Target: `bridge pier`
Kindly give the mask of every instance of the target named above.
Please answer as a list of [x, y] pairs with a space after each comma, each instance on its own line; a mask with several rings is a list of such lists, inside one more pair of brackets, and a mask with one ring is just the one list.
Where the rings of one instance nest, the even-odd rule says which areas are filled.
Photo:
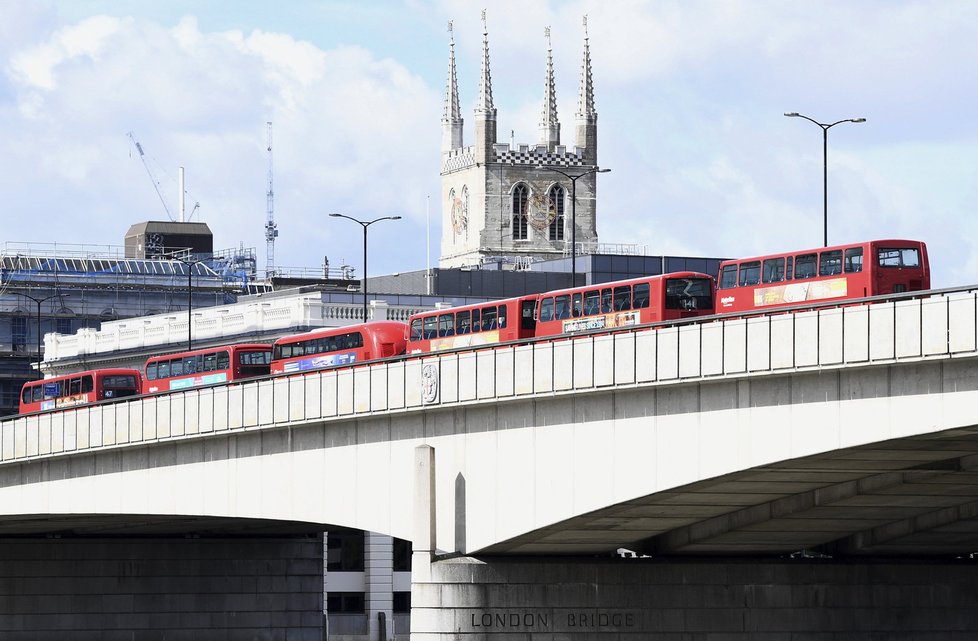
[[604, 639], [654, 641], [755, 641], [759, 640], [836, 641], [859, 639], [885, 639], [889, 641], [972, 639], [978, 631], [978, 568], [972, 561], [852, 560], [812, 559], [674, 559], [550, 557], [460, 557], [432, 562], [428, 581], [414, 583], [412, 595], [411, 641], [457, 641], [536, 640], [585, 641]]
[[323, 638], [323, 575], [322, 538], [300, 537], [187, 538], [183, 537], [121, 538], [45, 537], [0, 539], [0, 637], [5, 641], [92, 641], [110, 639], [146, 640], [181, 639], [223, 639], [227, 640], [284, 639], [319, 641]]

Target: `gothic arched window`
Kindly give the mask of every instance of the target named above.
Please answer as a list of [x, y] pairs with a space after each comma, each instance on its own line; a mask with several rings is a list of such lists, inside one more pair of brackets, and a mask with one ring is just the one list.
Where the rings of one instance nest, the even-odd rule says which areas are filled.
[[554, 241], [560, 241], [564, 239], [565, 220], [564, 209], [564, 189], [559, 185], [555, 185], [550, 188], [547, 201], [548, 209], [548, 218], [550, 218], [549, 231], [549, 240]]
[[512, 193], [512, 238], [515, 240], [526, 240], [528, 237], [528, 213], [529, 191], [526, 185], [521, 183], [515, 186]]

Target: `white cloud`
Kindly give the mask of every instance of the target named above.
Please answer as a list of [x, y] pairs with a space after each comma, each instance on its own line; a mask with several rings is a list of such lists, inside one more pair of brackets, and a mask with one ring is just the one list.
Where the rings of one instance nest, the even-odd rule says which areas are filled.
[[[833, 129], [830, 137], [829, 194], [830, 241], [885, 236], [919, 237], [931, 243], [936, 284], [970, 281], [978, 255], [977, 120], [973, 119], [978, 43], [971, 35], [978, 5], [910, 1], [828, 2], [810, 6], [778, 2], [624, 0], [548, 2], [502, 0], [487, 7], [499, 141], [535, 142], [542, 98], [546, 45], [542, 28], [551, 25], [563, 142], [572, 143], [583, 39], [581, 15], [588, 14], [599, 125], [599, 161], [613, 172], [599, 177], [599, 231], [602, 242], [638, 242], [656, 254], [737, 255], [819, 245], [822, 233], [821, 133], [814, 125], [780, 115], [793, 109], [826, 120], [864, 115], [868, 123]], [[326, 253], [359, 264], [360, 229], [323, 216], [333, 210], [360, 217], [401, 214], [405, 220], [371, 229], [371, 272], [402, 271], [423, 266], [424, 196], [432, 195], [434, 220], [438, 219], [440, 121], [448, 49], [444, 21], [454, 19], [466, 141], [470, 141], [482, 43], [481, 5], [471, 0], [412, 0], [384, 5], [299, 5], [323, 23], [310, 28], [306, 11], [296, 10], [295, 30], [271, 27], [245, 13], [217, 21], [213, 14], [172, 18], [94, 15], [59, 23], [55, 14], [26, 3], [0, 4], [0, 150], [6, 161], [0, 187], [14, 216], [5, 236], [12, 240], [40, 240], [66, 230], [75, 241], [119, 242], [130, 223], [163, 216], [155, 191], [125, 134], [134, 131], [173, 206], [177, 165], [186, 165], [189, 191], [222, 247], [242, 242], [263, 254], [266, 180], [265, 121], [275, 122], [277, 255], [292, 265], [318, 265]], [[389, 25], [412, 25], [392, 38]]]

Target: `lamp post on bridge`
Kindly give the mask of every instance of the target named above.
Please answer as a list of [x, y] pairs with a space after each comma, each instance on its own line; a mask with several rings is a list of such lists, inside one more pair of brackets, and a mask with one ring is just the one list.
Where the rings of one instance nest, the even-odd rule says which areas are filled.
[[867, 121], [864, 117], [844, 119], [829, 124], [819, 122], [809, 117], [796, 112], [786, 112], [783, 116], [790, 117], [798, 117], [809, 121], [820, 127], [823, 132], [823, 246], [828, 247], [827, 228], [827, 135], [830, 128], [842, 123], [850, 122], [853, 123], [863, 123]]
[[51, 299], [68, 296], [65, 294], [55, 294], [45, 297], [40, 298], [32, 296], [28, 294], [20, 293], [17, 294], [35, 302], [37, 310], [36, 318], [37, 322], [37, 378], [42, 379], [41, 364], [42, 360], [41, 353], [42, 336], [41, 329], [41, 304]]
[[592, 168], [576, 174], [571, 174], [557, 168], [539, 165], [535, 169], [551, 171], [562, 175], [571, 181], [571, 240], [572, 278], [571, 287], [576, 286], [576, 184], [577, 180], [589, 175], [599, 173], [607, 173], [611, 171], [610, 169], [602, 169], [596, 166]]
[[329, 216], [334, 217], [346, 218], [362, 226], [363, 230], [363, 284], [361, 289], [363, 297], [363, 322], [366, 323], [368, 319], [367, 282], [367, 230], [370, 225], [385, 220], [397, 220], [402, 219], [400, 215], [380, 217], [369, 221], [365, 221], [340, 213], [330, 213]]
[[188, 315], [188, 324], [187, 351], [192, 351], [192, 326], [193, 320], [192, 297], [192, 284], [193, 270], [194, 266], [207, 262], [210, 258], [192, 259], [176, 258], [174, 259], [183, 264], [187, 268], [188, 284], [188, 297], [187, 301]]

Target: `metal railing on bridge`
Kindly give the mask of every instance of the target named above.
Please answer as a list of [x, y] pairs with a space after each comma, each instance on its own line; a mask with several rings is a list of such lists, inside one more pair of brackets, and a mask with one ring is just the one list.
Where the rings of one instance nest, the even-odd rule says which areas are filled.
[[861, 367], [927, 359], [945, 359], [978, 355], [978, 298], [974, 289], [942, 291], [842, 307], [814, 306], [806, 311], [750, 317], [714, 317], [701, 322], [663, 324], [615, 334], [593, 333], [569, 340], [543, 341], [372, 362], [356, 367], [318, 372], [301, 376], [260, 379], [237, 385], [195, 389], [113, 403], [8, 419], [0, 422], [0, 455], [5, 462], [177, 439], [201, 438], [234, 431], [274, 428], [302, 422], [344, 420], [464, 404], [504, 402], [538, 396], [594, 393], [617, 388], [678, 384], [697, 381], [845, 367]]

